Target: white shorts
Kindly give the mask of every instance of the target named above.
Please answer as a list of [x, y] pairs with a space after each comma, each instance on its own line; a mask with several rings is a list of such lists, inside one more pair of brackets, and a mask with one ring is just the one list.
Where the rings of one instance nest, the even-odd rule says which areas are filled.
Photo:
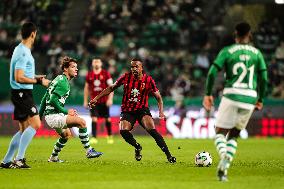
[[64, 113], [60, 113], [58, 114], [54, 114], [46, 115], [45, 118], [46, 122], [48, 126], [54, 129], [66, 129], [67, 127], [66, 121], [67, 115], [62, 114]]
[[240, 102], [237, 102], [229, 99], [225, 97], [222, 97], [217, 114], [216, 119], [216, 127], [227, 129], [231, 129], [235, 127], [240, 130], [246, 128], [248, 122], [252, 114], [255, 107], [254, 105]]

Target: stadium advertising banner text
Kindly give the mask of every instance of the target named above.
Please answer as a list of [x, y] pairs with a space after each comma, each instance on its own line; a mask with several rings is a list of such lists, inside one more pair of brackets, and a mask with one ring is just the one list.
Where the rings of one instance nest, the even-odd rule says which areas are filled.
[[[215, 134], [215, 118], [217, 111], [212, 112], [211, 115], [207, 115], [204, 111], [204, 109], [199, 107], [189, 107], [182, 113], [172, 108], [166, 108], [165, 110], [166, 120], [159, 120], [157, 110], [151, 110], [151, 113], [154, 119], [157, 130], [163, 135], [175, 138], [213, 138]], [[241, 132], [241, 138], [247, 138], [248, 136], [271, 137], [269, 136], [284, 137], [284, 117], [259, 116], [256, 112], [252, 117], [248, 124], [248, 128]], [[0, 135], [11, 135], [15, 133], [17, 129], [17, 123], [13, 119], [13, 115], [11, 111], [3, 112], [3, 108], [0, 112]], [[120, 117], [119, 118], [120, 111], [119, 106], [111, 108], [111, 114], [113, 134], [119, 135], [119, 129], [118, 125]], [[37, 132], [37, 137], [45, 137], [54, 136], [57, 134], [52, 129], [48, 128], [43, 120], [42, 127]], [[86, 109], [81, 107], [77, 108], [79, 115], [86, 120], [88, 127], [88, 132], [91, 133], [91, 119]], [[103, 120], [98, 120], [98, 136], [106, 136], [106, 131]], [[139, 135], [144, 135], [146, 133], [143, 128], [139, 127], [137, 122], [132, 132]], [[73, 128], [74, 135], [77, 135], [77, 130]]]

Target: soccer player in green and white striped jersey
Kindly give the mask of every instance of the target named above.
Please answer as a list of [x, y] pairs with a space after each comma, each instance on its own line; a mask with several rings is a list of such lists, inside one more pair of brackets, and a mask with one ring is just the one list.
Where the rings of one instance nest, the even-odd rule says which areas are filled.
[[69, 57], [63, 57], [61, 60], [61, 69], [63, 70], [63, 74], [58, 76], [52, 81], [47, 90], [42, 100], [39, 113], [40, 117], [45, 116], [46, 123], [58, 133], [60, 137], [54, 146], [53, 152], [48, 160], [50, 162], [64, 162], [58, 158], [60, 152], [70, 137], [71, 133], [69, 128], [74, 127], [79, 127], [79, 137], [86, 151], [87, 158], [94, 158], [98, 157], [102, 155], [102, 153], [96, 151], [90, 146], [89, 142], [89, 138], [88, 134], [85, 120], [77, 116], [76, 110], [72, 109], [67, 110], [64, 107], [65, 102], [69, 95], [70, 87], [69, 80], [77, 76], [77, 61]]
[[208, 112], [213, 105], [212, 89], [217, 72], [224, 69], [225, 73], [225, 87], [223, 91], [223, 96], [220, 103], [216, 120], [216, 130], [215, 143], [220, 159], [217, 175], [220, 181], [227, 181], [227, 171], [232, 161], [237, 149], [237, 138], [241, 130], [245, 128], [252, 114], [254, 109], [262, 109], [263, 105], [262, 101], [265, 93], [267, 82], [267, 71], [265, 62], [262, 53], [256, 48], [249, 44], [251, 36], [251, 29], [249, 23], [243, 22], [236, 25], [235, 30], [235, 44], [223, 48], [219, 53], [209, 70], [206, 83], [206, 94], [203, 100], [203, 105]]

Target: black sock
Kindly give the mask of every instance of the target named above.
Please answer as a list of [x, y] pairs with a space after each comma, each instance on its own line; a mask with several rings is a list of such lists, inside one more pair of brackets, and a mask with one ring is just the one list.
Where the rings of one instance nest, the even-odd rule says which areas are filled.
[[106, 120], [105, 124], [107, 131], [108, 136], [111, 136], [112, 135], [111, 122], [107, 120]]
[[122, 137], [123, 137], [125, 141], [136, 148], [136, 149], [140, 147], [140, 144], [138, 144], [131, 133], [127, 130], [120, 130], [120, 133]]
[[92, 121], [92, 136], [95, 137], [96, 137], [97, 133], [97, 122]]
[[170, 153], [166, 144], [162, 136], [158, 133], [156, 129], [150, 129], [152, 130], [147, 130], [147, 131], [155, 140], [157, 144], [166, 155], [167, 157], [171, 157], [171, 153]]

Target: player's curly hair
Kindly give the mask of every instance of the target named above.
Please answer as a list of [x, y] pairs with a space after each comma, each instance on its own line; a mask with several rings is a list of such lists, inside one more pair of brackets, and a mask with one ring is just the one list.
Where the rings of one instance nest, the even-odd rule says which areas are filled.
[[60, 66], [63, 71], [64, 71], [64, 68], [68, 68], [69, 67], [71, 62], [79, 63], [78, 62], [76, 59], [66, 56], [65, 56], [61, 58], [60, 61]]

